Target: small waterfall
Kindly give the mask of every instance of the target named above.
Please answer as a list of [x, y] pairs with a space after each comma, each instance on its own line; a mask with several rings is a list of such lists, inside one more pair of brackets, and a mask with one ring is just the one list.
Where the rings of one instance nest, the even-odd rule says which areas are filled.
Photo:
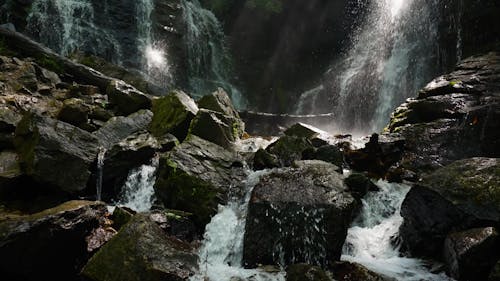
[[107, 150], [103, 147], [99, 147], [98, 151], [97, 162], [97, 173], [96, 192], [96, 199], [97, 201], [101, 201], [102, 189], [103, 173], [103, 169], [106, 151]]
[[186, 41], [188, 60], [188, 73], [189, 85], [194, 96], [199, 97], [210, 93], [220, 87], [227, 91], [230, 96], [235, 106], [239, 109], [243, 109], [246, 103], [238, 89], [231, 84], [231, 61], [225, 41], [225, 36], [220, 23], [212, 12], [203, 8], [198, 0], [181, 0], [183, 11], [184, 20], [187, 26], [186, 35]]
[[155, 200], [154, 191], [154, 184], [156, 180], [156, 173], [159, 163], [159, 156], [155, 156], [148, 165], [143, 165], [138, 168], [131, 170], [123, 187], [120, 196], [120, 200], [116, 205], [127, 207], [138, 212], [146, 212], [150, 210]]
[[358, 263], [380, 274], [400, 280], [411, 281], [429, 280], [438, 281], [443, 281], [452, 280], [444, 274], [432, 274], [425, 266], [425, 262], [421, 260], [402, 256], [397, 241], [399, 229], [404, 220], [400, 215], [400, 211], [403, 200], [410, 189], [409, 186], [402, 184], [391, 184], [380, 180], [377, 184], [380, 189], [378, 192], [371, 192], [362, 200], [363, 206], [360, 214], [349, 230], [343, 250], [342, 260]]
[[269, 281], [285, 281], [285, 277], [283, 272], [272, 274], [253, 269], [242, 269], [243, 245], [244, 234], [246, 219], [247, 209], [253, 187], [257, 184], [261, 176], [265, 175], [270, 171], [265, 171], [251, 172], [245, 183], [246, 193], [244, 198], [234, 199], [230, 201], [227, 205], [219, 206], [219, 213], [212, 218], [211, 222], [207, 225], [202, 246], [199, 252], [199, 270], [201, 271], [190, 279], [192, 281], [227, 281], [236, 280]]

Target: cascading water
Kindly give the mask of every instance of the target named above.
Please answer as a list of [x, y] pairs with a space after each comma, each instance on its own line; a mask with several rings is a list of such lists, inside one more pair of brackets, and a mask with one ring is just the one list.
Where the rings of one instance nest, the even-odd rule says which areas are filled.
[[270, 172], [264, 170], [250, 173], [245, 183], [246, 193], [244, 198], [236, 198], [230, 201], [227, 205], [219, 206], [219, 213], [213, 217], [211, 221], [206, 227], [203, 244], [199, 252], [199, 273], [192, 277], [190, 281], [225, 281], [238, 280], [269, 281], [285, 281], [284, 272], [274, 273], [268, 273], [255, 269], [242, 269], [243, 243], [247, 209], [253, 187], [258, 183], [260, 177]]
[[188, 61], [188, 80], [192, 96], [200, 97], [208, 94], [220, 87], [227, 91], [231, 98], [234, 105], [239, 109], [243, 109], [247, 105], [240, 92], [231, 82], [231, 62], [225, 41], [225, 36], [222, 27], [214, 14], [210, 11], [202, 7], [198, 0], [182, 0], [183, 13], [185, 24], [187, 25], [186, 36], [186, 41]]
[[121, 192], [119, 201], [116, 205], [127, 207], [138, 212], [145, 212], [150, 210], [153, 205], [155, 200], [154, 191], [154, 184], [156, 180], [156, 173], [159, 163], [159, 157], [155, 156], [148, 165], [143, 165], [138, 168], [131, 170]]
[[97, 172], [96, 193], [96, 200], [99, 201], [102, 199], [102, 189], [103, 173], [103, 169], [106, 151], [107, 150], [103, 147], [99, 147], [98, 151], [97, 160]]
[[400, 280], [411, 281], [429, 280], [438, 281], [452, 280], [444, 274], [432, 274], [425, 266], [425, 262], [421, 260], [402, 256], [399, 250], [399, 246], [397, 242], [398, 232], [403, 220], [400, 214], [401, 205], [410, 188], [409, 186], [402, 184], [396, 184], [379, 181], [377, 184], [380, 190], [376, 192], [371, 192], [362, 200], [363, 206], [360, 214], [349, 230], [343, 250], [342, 260], [358, 263], [380, 274]]

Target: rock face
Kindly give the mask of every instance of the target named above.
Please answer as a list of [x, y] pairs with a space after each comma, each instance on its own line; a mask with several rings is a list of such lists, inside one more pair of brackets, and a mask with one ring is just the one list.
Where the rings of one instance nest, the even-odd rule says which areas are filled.
[[216, 212], [218, 204], [224, 201], [231, 186], [241, 181], [244, 177], [240, 161], [235, 154], [219, 146], [195, 136], [191, 136], [186, 141], [169, 152], [161, 156], [158, 176], [155, 185], [155, 189], [160, 200], [164, 203], [166, 207], [186, 211], [193, 214], [193, 218], [199, 229], [203, 230], [205, 225]]
[[98, 139], [89, 133], [71, 125], [50, 118], [37, 116], [32, 114], [26, 114], [20, 122], [16, 130], [16, 135], [15, 144], [21, 158], [22, 164], [26, 174], [31, 176], [37, 180], [48, 184], [61, 190], [69, 192], [76, 192], [81, 191], [86, 188], [91, 172], [92, 165], [97, 156]]
[[230, 149], [234, 143], [244, 132], [244, 124], [241, 120], [231, 116], [222, 114], [218, 112], [204, 109], [201, 109], [191, 123], [189, 130], [190, 134], [195, 135], [225, 148]]
[[463, 230], [475, 225], [498, 226], [500, 215], [500, 177], [500, 163], [497, 158], [471, 158], [457, 161], [432, 173], [424, 178], [421, 183], [410, 191], [402, 205], [401, 214], [405, 220], [400, 230], [404, 243], [411, 252], [418, 255], [439, 256], [445, 237], [449, 232]]
[[105, 204], [85, 201], [70, 201], [59, 206], [36, 214], [0, 221], [0, 258], [2, 262], [0, 266], [0, 271], [6, 280], [76, 280], [80, 269], [88, 256], [85, 238], [95, 227], [99, 226], [99, 221], [106, 211]]
[[304, 262], [315, 265], [328, 265], [339, 259], [342, 248], [356, 203], [352, 196], [345, 192], [346, 188], [343, 183], [343, 177], [334, 170], [338, 168], [331, 164], [320, 161], [302, 161], [296, 165], [301, 168], [289, 168], [274, 171], [267, 175], [263, 176], [253, 190], [249, 205], [244, 242], [244, 254], [243, 259], [245, 267], [253, 268], [258, 264], [277, 264], [286, 265], [295, 263]]
[[500, 157], [498, 148], [500, 136], [500, 123], [495, 121], [500, 118], [500, 99], [497, 94], [500, 89], [498, 81], [500, 74], [500, 56], [496, 53], [490, 53], [485, 55], [465, 59], [459, 64], [454, 72], [435, 79], [424, 88], [416, 99], [411, 99], [396, 110], [392, 117], [388, 130], [394, 136], [403, 137], [405, 141], [405, 154], [401, 162], [400, 166], [418, 173], [427, 172], [448, 164], [456, 160], [472, 157]]
[[175, 91], [164, 97], [153, 100], [153, 106], [152, 110], [154, 115], [149, 129], [153, 135], [159, 137], [169, 133], [175, 135], [181, 142], [187, 135], [191, 120], [195, 117], [198, 112], [198, 107], [194, 101], [189, 96], [182, 92], [178, 91]]
[[152, 120], [153, 116], [152, 112], [148, 110], [142, 110], [125, 117], [123, 116], [114, 117], [109, 120], [98, 130], [94, 134], [99, 140], [99, 142], [104, 148], [109, 149], [123, 140], [127, 137], [140, 131], [147, 129]]
[[132, 86], [125, 83], [125, 82], [118, 80], [112, 80], [106, 90], [109, 100], [111, 104], [117, 106], [117, 112], [121, 115], [128, 115], [142, 109], [151, 109], [151, 97], [139, 91]]
[[91, 280], [98, 281], [123, 281], [144, 280], [148, 281], [173, 280], [179, 281], [184, 280], [188, 280], [191, 275], [193, 275], [197, 267], [197, 258], [189, 245], [166, 235], [161, 228], [146, 215], [142, 214], [138, 214], [131, 219], [119, 232], [92, 257], [82, 270], [82, 275]]
[[473, 229], [448, 235], [445, 241], [444, 253], [449, 275], [457, 280], [487, 280], [489, 274], [498, 259], [500, 259], [500, 253], [497, 252], [500, 247], [500, 238], [497, 230], [491, 226], [487, 228]]

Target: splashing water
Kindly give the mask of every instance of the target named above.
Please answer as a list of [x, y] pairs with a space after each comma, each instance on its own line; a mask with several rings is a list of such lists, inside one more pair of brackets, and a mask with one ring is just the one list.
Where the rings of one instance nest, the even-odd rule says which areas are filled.
[[400, 280], [411, 281], [431, 280], [434, 281], [448, 281], [452, 280], [444, 274], [432, 274], [425, 266], [425, 262], [414, 258], [402, 257], [396, 242], [400, 226], [404, 222], [400, 214], [401, 205], [411, 187], [403, 184], [396, 184], [379, 181], [377, 184], [380, 189], [378, 192], [371, 192], [362, 200], [363, 206], [360, 214], [348, 231], [347, 237], [343, 249], [342, 260], [358, 263], [380, 274]]
[[101, 201], [103, 174], [103, 169], [106, 151], [107, 150], [103, 147], [99, 147], [98, 149], [97, 162], [97, 172], [96, 193], [96, 199], [97, 201]]
[[219, 206], [219, 213], [213, 217], [211, 221], [206, 227], [203, 244], [199, 252], [199, 270], [201, 271], [190, 279], [192, 281], [221, 281], [240, 280], [265, 281], [285, 281], [285, 277], [283, 272], [273, 274], [254, 269], [243, 269], [242, 265], [244, 232], [245, 228], [247, 209], [253, 187], [257, 184], [261, 176], [270, 172], [268, 171], [259, 171], [250, 173], [245, 183], [246, 193], [243, 199], [236, 199], [223, 206]]
[[156, 180], [156, 173], [159, 163], [159, 157], [155, 156], [149, 165], [142, 165], [141, 167], [131, 170], [125, 183], [122, 189], [119, 202], [116, 205], [127, 207], [138, 212], [145, 212], [150, 210], [153, 205], [155, 200], [154, 191], [154, 184]]

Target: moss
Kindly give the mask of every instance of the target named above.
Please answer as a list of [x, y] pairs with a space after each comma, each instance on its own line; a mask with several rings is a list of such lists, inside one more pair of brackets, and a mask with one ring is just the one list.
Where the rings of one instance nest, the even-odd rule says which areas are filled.
[[46, 55], [41, 55], [36, 58], [36, 62], [43, 67], [47, 69], [57, 73], [57, 74], [61, 74], [65, 72], [64, 67], [62, 63], [55, 58], [52, 58]]
[[185, 108], [174, 92], [164, 97], [153, 100], [152, 105], [153, 118], [149, 126], [149, 130], [154, 136], [159, 137], [163, 136], [168, 133], [175, 135], [181, 141], [185, 139], [189, 128], [189, 125], [194, 115]]
[[35, 157], [35, 149], [40, 140], [40, 136], [38, 130], [33, 121], [34, 117], [32, 113], [27, 113], [18, 124], [16, 130], [15, 135], [14, 144], [18, 153], [19, 153], [23, 168], [29, 175], [32, 171], [33, 167], [32, 167]]

